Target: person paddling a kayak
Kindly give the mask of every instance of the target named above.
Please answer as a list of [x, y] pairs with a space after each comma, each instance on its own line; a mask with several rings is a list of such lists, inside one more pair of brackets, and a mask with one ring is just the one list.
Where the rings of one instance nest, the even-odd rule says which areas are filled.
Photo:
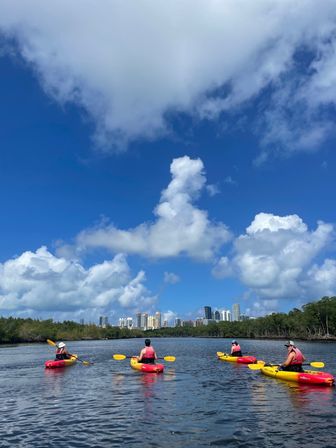
[[279, 370], [298, 372], [303, 372], [302, 365], [302, 364], [305, 360], [305, 358], [301, 351], [295, 346], [294, 342], [290, 340], [284, 345], [287, 347], [288, 351], [287, 358], [284, 363], [280, 365]]
[[150, 364], [154, 364], [157, 359], [157, 357], [156, 353], [154, 349], [151, 345], [151, 343], [150, 339], [146, 339], [145, 342], [145, 346], [141, 351], [138, 360], [139, 363]]
[[231, 356], [240, 357], [242, 356], [241, 348], [237, 341], [235, 340], [232, 341], [231, 350]]
[[64, 342], [58, 342], [60, 343], [56, 344], [56, 360], [59, 360], [70, 359], [71, 357]]

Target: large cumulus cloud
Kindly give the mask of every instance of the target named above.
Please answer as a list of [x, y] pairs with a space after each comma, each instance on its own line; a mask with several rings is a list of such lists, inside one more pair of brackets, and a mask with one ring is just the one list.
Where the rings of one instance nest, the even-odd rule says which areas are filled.
[[[213, 274], [218, 277], [235, 276], [259, 298], [275, 307], [277, 299], [287, 299], [303, 301], [320, 297], [324, 295], [336, 293], [336, 277], [335, 260], [323, 258], [335, 236], [333, 225], [319, 221], [315, 230], [310, 230], [298, 215], [278, 216], [268, 213], [259, 213], [247, 228], [246, 233], [235, 239], [232, 257], [222, 257], [214, 267]], [[317, 261], [322, 257], [321, 266]]]
[[172, 179], [167, 188], [162, 192], [160, 200], [154, 211], [156, 218], [153, 223], [141, 223], [135, 228], [127, 230], [118, 229], [112, 225], [85, 230], [76, 238], [77, 250], [81, 251], [101, 247], [116, 252], [124, 252], [158, 258], [174, 257], [182, 255], [201, 260], [211, 259], [221, 246], [231, 238], [231, 234], [223, 223], [217, 223], [210, 221], [206, 211], [196, 207], [195, 202], [204, 188], [206, 181], [203, 163], [200, 159], [190, 159], [187, 155], [173, 160], [170, 167]]
[[16, 42], [19, 53], [35, 71], [46, 93], [61, 103], [73, 102], [83, 108], [96, 124], [96, 143], [106, 149], [111, 146], [120, 148], [129, 141], [139, 138], [153, 138], [171, 131], [167, 119], [171, 112], [182, 111], [201, 118], [213, 120], [221, 119], [229, 112], [235, 112], [269, 88], [259, 108], [260, 130], [265, 145], [280, 144], [287, 149], [313, 149], [332, 131], [332, 122], [327, 109], [336, 105], [335, 69], [336, 63], [336, 8], [333, 0], [306, 0], [294, 3], [290, 0], [261, 0], [256, 2], [241, 0], [147, 0], [129, 1], [87, 0], [80, 2], [32, 0], [2, 0], [0, 4], [0, 28], [7, 43]]
[[58, 257], [49, 252], [46, 247], [41, 247], [35, 252], [28, 251], [15, 258], [8, 260], [0, 265], [0, 309], [11, 314], [21, 313], [26, 314], [40, 315], [44, 313], [48, 315], [73, 317], [81, 313], [91, 318], [101, 313], [113, 314], [117, 310], [123, 309], [134, 310], [149, 306], [157, 299], [149, 293], [144, 284], [146, 279], [143, 270], [133, 277], [124, 255], [119, 254], [109, 261], [94, 265], [87, 269], [77, 261], [73, 261]]

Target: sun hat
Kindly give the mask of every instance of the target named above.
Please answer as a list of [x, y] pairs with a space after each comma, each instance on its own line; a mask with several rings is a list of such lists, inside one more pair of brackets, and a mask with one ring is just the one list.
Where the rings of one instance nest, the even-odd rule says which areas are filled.
[[58, 343], [57, 347], [58, 345], [58, 348], [62, 348], [66, 346], [67, 345], [63, 342], [59, 342], [61, 343]]
[[291, 346], [295, 346], [294, 342], [292, 340], [288, 340], [290, 341], [286, 342], [285, 346], [287, 347]]

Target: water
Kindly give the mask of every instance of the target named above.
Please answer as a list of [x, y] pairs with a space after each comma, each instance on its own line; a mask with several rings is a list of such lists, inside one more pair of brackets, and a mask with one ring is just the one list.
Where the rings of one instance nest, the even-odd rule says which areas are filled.
[[[53, 348], [45, 344], [0, 347], [0, 370], [1, 404], [0, 447], [116, 447], [120, 446], [143, 447], [192, 447], [215, 446], [238, 447], [293, 447], [304, 446], [335, 447], [334, 431], [336, 422], [336, 409], [335, 388], [329, 388], [302, 386], [266, 377], [246, 366], [218, 361], [215, 356], [216, 351], [228, 351], [230, 340], [216, 339], [171, 338], [152, 340], [159, 355], [176, 355], [176, 363], [167, 363], [164, 375], [144, 374], [130, 369], [128, 360], [113, 361], [112, 353], [138, 354], [143, 340], [85, 341], [69, 343], [69, 349], [84, 359], [95, 361], [93, 366], [85, 366], [80, 363], [68, 368], [51, 370], [44, 369], [44, 360], [52, 358]], [[243, 351], [269, 362], [284, 360], [286, 351], [282, 341], [263, 341], [240, 340]], [[299, 343], [300, 347], [308, 360], [326, 362], [326, 371], [336, 375], [335, 343]]]

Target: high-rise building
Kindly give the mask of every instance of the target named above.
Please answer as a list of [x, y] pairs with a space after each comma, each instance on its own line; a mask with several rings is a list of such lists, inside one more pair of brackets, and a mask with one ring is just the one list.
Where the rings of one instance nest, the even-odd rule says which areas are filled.
[[235, 321], [239, 321], [240, 319], [240, 306], [237, 302], [236, 304], [233, 304], [232, 309], [232, 320]]
[[80, 321], [80, 325], [84, 325], [84, 318], [81, 318]]
[[225, 310], [225, 309], [221, 311], [220, 312], [220, 320], [225, 321], [229, 321], [233, 320], [231, 319], [232, 315], [231, 317], [231, 312], [229, 310]]
[[122, 318], [124, 317], [120, 318], [119, 319], [119, 327], [121, 328], [125, 328], [126, 326], [126, 318]]
[[155, 328], [155, 316], [149, 315], [147, 319], [147, 329], [151, 330]]
[[206, 306], [204, 307], [205, 319], [211, 320], [212, 318], [212, 313], [211, 308], [210, 306]]
[[106, 327], [108, 324], [108, 317], [106, 316], [100, 316], [99, 319], [99, 326], [102, 328], [106, 328]]
[[155, 315], [155, 323], [154, 328], [156, 329], [160, 329], [161, 327], [161, 314], [160, 312], [156, 312]]
[[214, 319], [217, 321], [221, 320], [220, 319], [220, 313], [217, 309], [214, 313]]
[[136, 326], [137, 328], [141, 328], [141, 313], [137, 313], [136, 316]]
[[168, 320], [164, 320], [163, 323], [163, 327], [166, 328], [168, 327]]
[[132, 329], [133, 327], [133, 321], [132, 317], [127, 317], [127, 327], [128, 329]]
[[148, 326], [148, 314], [146, 313], [142, 313], [141, 316], [141, 321], [140, 328], [145, 329], [143, 330], [147, 330]]
[[132, 329], [133, 327], [133, 319], [130, 317], [121, 317], [123, 318], [119, 318], [119, 327], [121, 328], [125, 328]]
[[181, 325], [181, 319], [180, 318], [176, 318], [175, 321], [175, 327], [180, 327]]
[[203, 318], [197, 318], [195, 321], [195, 326], [198, 327], [204, 325], [203, 320]]

